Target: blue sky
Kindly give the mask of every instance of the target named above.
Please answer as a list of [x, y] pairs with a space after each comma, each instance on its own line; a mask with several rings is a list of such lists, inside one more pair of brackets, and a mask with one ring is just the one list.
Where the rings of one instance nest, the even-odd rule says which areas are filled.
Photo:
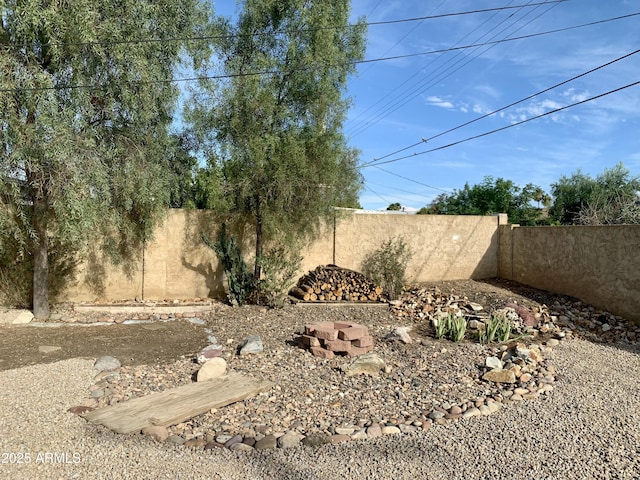
[[[579, 170], [594, 176], [622, 161], [633, 174], [640, 174], [640, 85], [598, 99], [512, 128], [430, 153], [412, 155], [479, 135], [606, 92], [640, 80], [640, 53], [481, 120], [394, 155], [388, 155], [470, 121], [634, 51], [640, 48], [640, 16], [491, 46], [361, 64], [358, 76], [350, 80], [347, 94], [353, 101], [345, 129], [350, 145], [360, 150], [362, 164], [384, 157], [383, 162], [407, 155], [411, 157], [380, 165], [385, 171], [372, 166], [361, 168], [366, 183], [359, 202], [365, 209], [384, 209], [395, 201], [410, 209], [424, 206], [439, 194], [482, 182], [485, 176], [508, 179], [521, 186], [531, 182], [550, 192], [550, 184]], [[560, 29], [640, 12], [639, 0], [569, 0], [561, 3], [368, 27], [367, 59], [416, 54]], [[542, 0], [353, 0], [352, 5], [353, 20], [364, 15], [370, 23], [534, 3]], [[232, 14], [236, 3], [230, 0], [216, 4], [216, 14]]]

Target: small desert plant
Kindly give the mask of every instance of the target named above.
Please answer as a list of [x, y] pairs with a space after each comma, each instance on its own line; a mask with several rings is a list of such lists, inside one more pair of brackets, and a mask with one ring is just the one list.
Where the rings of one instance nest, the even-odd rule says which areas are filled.
[[280, 307], [284, 305], [287, 293], [300, 266], [302, 258], [299, 254], [289, 252], [284, 246], [279, 246], [265, 251], [259, 259], [263, 277], [260, 281], [258, 286], [260, 301], [271, 307]]
[[435, 335], [437, 339], [443, 338], [446, 334], [448, 330], [448, 321], [450, 317], [446, 315], [446, 317], [433, 318], [432, 323], [435, 331]]
[[404, 286], [406, 268], [411, 255], [409, 248], [402, 238], [398, 237], [386, 241], [376, 250], [368, 254], [363, 261], [363, 271], [372, 281], [381, 286], [388, 299], [393, 300], [399, 296]]
[[507, 317], [503, 315], [493, 314], [486, 324], [485, 329], [479, 333], [479, 339], [480, 343], [490, 343], [494, 341], [504, 342], [508, 341], [511, 333], [511, 323]]
[[213, 245], [203, 231], [201, 234], [202, 239], [207, 246], [216, 252], [222, 263], [224, 271], [227, 277], [229, 301], [234, 305], [244, 305], [247, 301], [254, 288], [254, 281], [253, 277], [247, 269], [239, 247], [234, 238], [227, 235], [225, 223], [223, 224], [220, 232], [218, 241]]
[[455, 342], [459, 342], [463, 340], [465, 335], [467, 324], [465, 317], [455, 316], [449, 316], [449, 328], [448, 337], [451, 341]]
[[511, 334], [511, 326], [512, 328], [511, 321], [505, 316], [500, 314], [500, 316], [495, 317], [499, 319], [498, 324], [496, 331], [496, 337], [499, 342], [508, 342]]
[[465, 318], [448, 314], [448, 315], [433, 319], [432, 322], [435, 332], [435, 336], [439, 339], [444, 337], [454, 342], [459, 342], [463, 340], [466, 332], [467, 323]]

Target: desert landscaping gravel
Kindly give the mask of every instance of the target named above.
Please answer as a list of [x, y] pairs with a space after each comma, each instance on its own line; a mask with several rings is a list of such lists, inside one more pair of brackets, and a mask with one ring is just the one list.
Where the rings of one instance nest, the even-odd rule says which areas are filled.
[[[113, 403], [192, 381], [191, 376], [198, 368], [191, 352], [173, 362], [157, 365], [121, 367], [118, 378], [105, 385], [100, 395], [91, 395], [96, 389], [94, 359], [72, 359], [0, 372], [0, 478], [172, 478], [287, 479], [524, 478], [588, 479], [593, 478], [640, 478], [640, 358], [637, 343], [628, 341], [637, 331], [622, 320], [574, 303], [549, 305], [549, 312], [566, 334], [555, 330], [558, 341], [548, 342], [549, 337], [537, 339], [544, 356], [536, 387], [545, 387], [544, 378], [554, 374], [552, 388], [527, 400], [513, 401], [506, 394], [500, 409], [490, 415], [434, 421], [428, 416], [433, 409], [461, 405], [465, 410], [473, 407], [469, 402], [492, 396], [499, 397], [507, 388], [480, 380], [482, 363], [488, 354], [501, 352], [499, 347], [432, 339], [418, 316], [399, 316], [379, 307], [288, 307], [278, 312], [257, 308], [219, 309], [205, 319], [212, 335], [223, 345], [229, 370], [274, 381], [274, 388], [251, 399], [210, 412], [169, 430], [176, 437], [193, 440], [240, 434], [257, 438], [293, 431], [305, 436], [366, 430], [372, 424], [402, 426], [403, 432], [334, 444], [242, 451], [219, 448], [204, 449], [202, 443], [192, 442], [193, 448], [169, 441], [157, 442], [150, 435], [118, 435], [67, 411], [70, 407], [94, 402]], [[375, 350], [391, 369], [377, 377], [361, 376], [345, 377], [338, 367], [350, 359], [321, 360], [295, 345], [301, 327], [312, 321], [354, 321], [368, 326], [376, 341]], [[264, 352], [238, 357], [236, 347], [249, 335], [261, 335]], [[415, 341], [409, 345], [387, 337], [397, 325], [409, 325]]]

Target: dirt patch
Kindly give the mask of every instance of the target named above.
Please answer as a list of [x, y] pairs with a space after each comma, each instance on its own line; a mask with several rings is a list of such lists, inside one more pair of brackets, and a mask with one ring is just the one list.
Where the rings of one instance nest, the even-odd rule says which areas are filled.
[[[94, 358], [104, 355], [112, 355], [119, 359], [123, 365], [134, 365], [164, 363], [175, 361], [184, 355], [192, 355], [207, 344], [207, 335], [202, 325], [197, 325], [181, 319], [169, 322], [160, 322], [130, 325], [121, 325], [113, 324], [92, 326], [70, 325], [51, 327], [39, 327], [27, 325], [0, 325], [0, 370], [12, 369], [30, 365], [55, 362], [71, 358]], [[60, 347], [60, 349], [44, 353], [40, 347]]]

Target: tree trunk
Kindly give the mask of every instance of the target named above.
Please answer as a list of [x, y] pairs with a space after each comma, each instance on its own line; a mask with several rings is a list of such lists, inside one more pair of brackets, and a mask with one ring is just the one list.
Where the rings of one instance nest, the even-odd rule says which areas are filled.
[[49, 307], [48, 288], [49, 258], [48, 260], [48, 240], [46, 214], [46, 199], [40, 198], [34, 199], [34, 225], [37, 235], [37, 239], [34, 250], [33, 281], [33, 314], [36, 319], [45, 319], [49, 317], [50, 311]]
[[260, 261], [262, 255], [263, 245], [262, 217], [261, 207], [259, 198], [256, 198], [256, 241], [255, 258], [254, 277], [256, 288], [259, 283], [261, 277], [262, 271]]

